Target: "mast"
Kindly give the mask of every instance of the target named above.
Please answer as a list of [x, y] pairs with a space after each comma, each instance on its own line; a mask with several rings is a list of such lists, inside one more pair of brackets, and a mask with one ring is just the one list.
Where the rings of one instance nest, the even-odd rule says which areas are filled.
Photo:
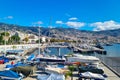
[[39, 55], [40, 53], [40, 24], [38, 28], [39, 28]]

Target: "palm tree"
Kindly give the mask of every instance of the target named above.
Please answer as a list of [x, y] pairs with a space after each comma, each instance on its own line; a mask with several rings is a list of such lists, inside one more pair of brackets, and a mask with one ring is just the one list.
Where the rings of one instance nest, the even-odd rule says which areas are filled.
[[71, 73], [70, 77], [71, 75], [71, 80], [73, 80], [73, 72], [75, 68], [74, 66], [68, 66], [68, 70], [69, 69]]
[[71, 76], [71, 72], [69, 71], [65, 73], [65, 79], [69, 78], [67, 77], [70, 76]]

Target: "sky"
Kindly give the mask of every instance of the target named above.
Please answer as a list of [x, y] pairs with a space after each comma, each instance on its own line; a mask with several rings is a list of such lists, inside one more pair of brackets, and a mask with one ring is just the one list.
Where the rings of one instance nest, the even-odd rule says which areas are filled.
[[81, 30], [99, 31], [104, 30], [109, 30], [116, 29], [120, 28], [120, 0], [0, 0], [0, 22], [12, 24], [15, 24], [25, 26], [35, 26], [50, 27], [52, 28], [56, 27], [69, 28], [73, 28]]

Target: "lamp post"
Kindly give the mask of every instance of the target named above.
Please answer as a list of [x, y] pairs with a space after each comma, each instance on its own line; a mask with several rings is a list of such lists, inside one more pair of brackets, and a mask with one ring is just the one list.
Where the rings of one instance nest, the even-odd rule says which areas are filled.
[[40, 53], [40, 26], [38, 27], [39, 29], [38, 28], [39, 31], [39, 55]]

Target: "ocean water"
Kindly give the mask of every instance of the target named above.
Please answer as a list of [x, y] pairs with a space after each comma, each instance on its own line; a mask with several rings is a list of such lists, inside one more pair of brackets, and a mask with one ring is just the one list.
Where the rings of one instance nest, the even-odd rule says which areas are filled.
[[[59, 48], [48, 48], [49, 52], [45, 52], [44, 50], [44, 52], [40, 52], [40, 53], [52, 55], [59, 55]], [[73, 53], [73, 51], [67, 48], [60, 48], [60, 55], [63, 55]], [[36, 49], [35, 53], [39, 53], [38, 49], [37, 51]]]
[[120, 44], [114, 44], [111, 46], [102, 46], [105, 48], [103, 49], [107, 51], [107, 55], [105, 56], [114, 57], [120, 57]]

